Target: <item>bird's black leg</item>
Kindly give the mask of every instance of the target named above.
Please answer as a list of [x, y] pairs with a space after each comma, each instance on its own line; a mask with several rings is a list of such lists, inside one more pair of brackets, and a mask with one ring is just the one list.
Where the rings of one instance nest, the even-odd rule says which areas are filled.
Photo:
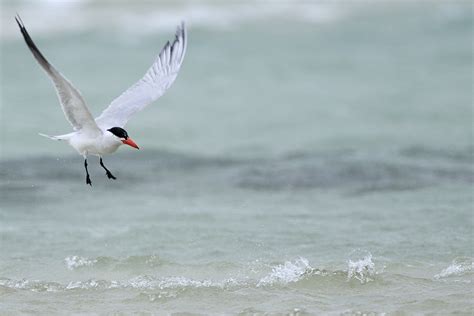
[[112, 179], [116, 180], [116, 177], [107, 169], [103, 163], [102, 157], [100, 157], [100, 165], [105, 169], [107, 177], [110, 179]]
[[87, 158], [85, 158], [84, 163], [85, 168], [86, 172], [86, 184], [90, 184], [88, 185], [92, 186], [92, 181], [91, 183], [90, 177], [89, 175], [87, 166], [88, 166], [87, 162]]

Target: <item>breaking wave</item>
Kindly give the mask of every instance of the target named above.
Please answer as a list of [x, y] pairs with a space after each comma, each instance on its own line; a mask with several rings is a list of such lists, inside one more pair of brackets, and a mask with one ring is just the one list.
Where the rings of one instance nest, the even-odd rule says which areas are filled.
[[[350, 11], [348, 6], [343, 6], [329, 3], [302, 3], [295, 5], [293, 1], [280, 1], [271, 5], [264, 1], [245, 2], [222, 5], [211, 3], [199, 2], [179, 3], [162, 5], [158, 11], [155, 5], [137, 2], [134, 6], [117, 4], [111, 5], [102, 5], [98, 2], [82, 1], [40, 1], [33, 5], [29, 2], [18, 5], [10, 5], [6, 3], [2, 6], [6, 16], [14, 16], [16, 10], [21, 12], [25, 16], [41, 16], [45, 18], [55, 15], [56, 19], [47, 25], [32, 20], [30, 22], [36, 33], [53, 34], [68, 31], [94, 31], [98, 29], [119, 30], [140, 35], [156, 32], [168, 31], [172, 28], [181, 20], [186, 20], [190, 25], [202, 28], [209, 28], [222, 30], [234, 28], [243, 23], [280, 18], [292, 19], [307, 23], [329, 23], [343, 18]], [[16, 29], [7, 25], [0, 33], [2, 37], [10, 37], [16, 34]], [[104, 16], [112, 12], [115, 17], [114, 19], [96, 19], [97, 14]], [[74, 15], [69, 14], [70, 6], [74, 6]], [[128, 20], [126, 27], [122, 21]], [[61, 23], [67, 19], [69, 23]]]
[[[337, 284], [344, 284], [356, 279], [362, 284], [373, 281], [377, 273], [370, 253], [365, 257], [357, 261], [348, 260], [347, 270], [336, 270], [332, 271], [314, 268], [310, 264], [308, 259], [301, 257], [294, 260], [271, 266], [270, 271], [255, 280], [247, 276], [240, 278], [231, 277], [220, 280], [202, 279], [196, 279], [183, 276], [169, 276], [161, 277], [153, 275], [141, 275], [125, 280], [110, 280], [94, 279], [71, 281], [65, 283], [25, 279], [17, 280], [5, 278], [0, 278], [0, 287], [16, 290], [26, 290], [36, 292], [51, 292], [81, 290], [137, 289], [142, 290], [178, 290], [204, 288], [214, 288], [224, 290], [251, 287], [255, 288], [287, 286], [293, 284], [297, 284], [301, 281], [310, 281], [309, 286], [318, 284], [321, 278], [327, 278]], [[71, 270], [94, 266], [108, 262], [111, 267], [134, 259], [127, 258], [123, 259], [115, 259], [107, 257], [100, 257], [93, 259], [77, 256], [70, 256], [65, 258], [66, 267]], [[137, 260], [146, 262], [155, 256], [144, 256]]]

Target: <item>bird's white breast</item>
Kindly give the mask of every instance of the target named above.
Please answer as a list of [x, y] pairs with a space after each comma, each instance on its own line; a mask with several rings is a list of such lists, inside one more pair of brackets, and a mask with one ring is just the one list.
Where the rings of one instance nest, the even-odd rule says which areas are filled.
[[115, 152], [122, 143], [119, 139], [111, 134], [107, 132], [97, 137], [92, 137], [86, 134], [78, 133], [72, 137], [69, 141], [69, 143], [79, 154], [84, 155], [90, 154], [95, 155], [100, 155], [109, 154]]

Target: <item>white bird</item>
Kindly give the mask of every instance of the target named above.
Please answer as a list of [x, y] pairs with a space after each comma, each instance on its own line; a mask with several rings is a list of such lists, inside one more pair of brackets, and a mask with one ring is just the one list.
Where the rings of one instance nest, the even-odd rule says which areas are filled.
[[29, 35], [20, 17], [17, 14], [16, 20], [26, 43], [35, 58], [53, 82], [63, 111], [67, 119], [73, 128], [74, 132], [62, 135], [54, 136], [39, 134], [51, 139], [67, 141], [78, 153], [84, 157], [84, 165], [86, 172], [86, 184], [92, 185], [87, 167], [87, 155], [97, 155], [100, 159], [100, 165], [104, 168], [109, 179], [117, 179], [103, 164], [102, 155], [113, 153], [123, 144], [139, 149], [137, 145], [123, 128], [132, 115], [141, 110], [164, 94], [177, 77], [186, 52], [187, 40], [186, 28], [183, 22], [178, 26], [173, 43], [168, 41], [144, 76], [137, 82], [113, 101], [98, 117], [94, 119], [79, 91], [59, 72], [49, 63], [39, 50]]

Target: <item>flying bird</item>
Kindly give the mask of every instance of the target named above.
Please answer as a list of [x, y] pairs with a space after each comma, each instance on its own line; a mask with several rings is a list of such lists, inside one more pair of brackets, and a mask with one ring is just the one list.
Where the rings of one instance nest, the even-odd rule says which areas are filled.
[[177, 28], [174, 42], [167, 42], [143, 77], [113, 101], [99, 116], [94, 119], [79, 91], [59, 72], [47, 60], [37, 47], [28, 33], [21, 18], [18, 14], [15, 19], [27, 45], [34, 57], [52, 81], [57, 93], [61, 106], [66, 118], [72, 126], [75, 131], [62, 135], [52, 136], [40, 134], [53, 140], [65, 141], [75, 149], [84, 159], [84, 166], [86, 173], [86, 184], [92, 185], [88, 170], [87, 155], [94, 155], [99, 157], [100, 164], [106, 172], [106, 176], [110, 179], [117, 179], [104, 165], [102, 155], [113, 153], [123, 144], [139, 149], [138, 145], [130, 138], [124, 127], [133, 114], [141, 110], [164, 94], [176, 79], [185, 55], [187, 44], [187, 35], [185, 26], [183, 21]]

